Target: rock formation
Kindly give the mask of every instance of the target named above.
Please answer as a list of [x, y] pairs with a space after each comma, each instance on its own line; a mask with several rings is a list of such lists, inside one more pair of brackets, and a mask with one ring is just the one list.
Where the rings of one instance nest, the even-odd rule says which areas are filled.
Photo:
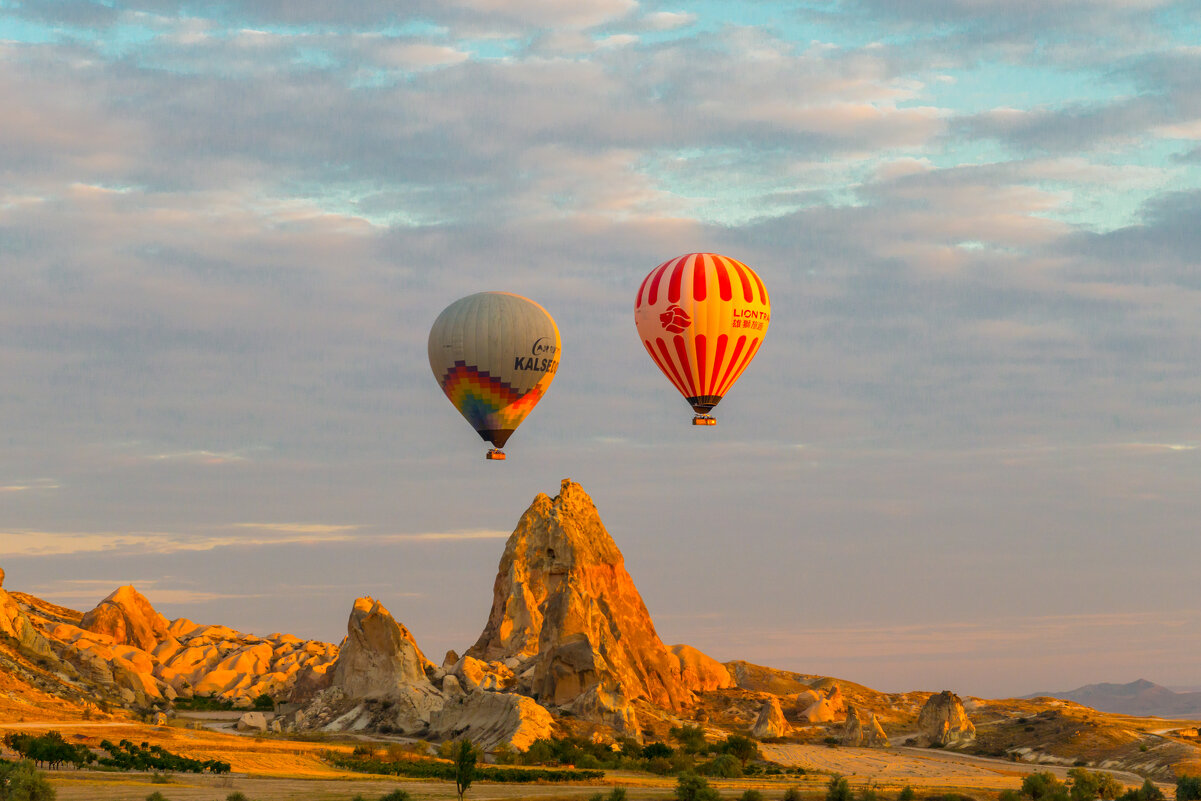
[[437, 739], [451, 739], [465, 736], [477, 745], [490, 749], [503, 743], [525, 751], [536, 739], [553, 737], [554, 721], [549, 712], [530, 698], [518, 695], [480, 690], [454, 699], [448, 699], [444, 706], [431, 715], [430, 734]]
[[631, 703], [639, 699], [676, 712], [694, 701], [694, 691], [733, 685], [724, 666], [685, 646], [669, 649], [659, 638], [644, 603], [624, 565], [624, 559], [600, 519], [593, 502], [578, 484], [564, 479], [559, 495], [552, 499], [540, 493], [522, 517], [505, 547], [495, 583], [492, 608], [485, 629], [466, 655], [488, 663], [504, 663], [517, 675], [515, 689], [548, 705], [569, 708], [581, 714], [594, 715], [630, 733], [637, 733]]
[[671, 651], [679, 660], [683, 683], [695, 691], [703, 692], [734, 687], [735, 681], [728, 668], [723, 664], [688, 645], [679, 644], [671, 646]]
[[133, 646], [145, 652], [153, 652], [161, 642], [168, 637], [169, 622], [163, 616], [154, 610], [149, 601], [132, 586], [126, 585], [114, 591], [83, 617], [79, 627], [106, 636], [116, 644]]
[[890, 745], [888, 738], [874, 713], [860, 710], [851, 706], [848, 711], [841, 739], [843, 745], [869, 747], [886, 747]]
[[220, 626], [202, 626], [182, 618], [169, 622], [133, 587], [122, 587], [74, 622], [34, 616], [35, 622], [51, 641], [58, 656], [119, 703], [142, 708], [157, 700], [207, 694], [246, 707], [262, 693], [280, 699], [290, 692], [301, 674], [321, 674], [331, 665], [338, 652], [338, 647], [281, 634], [258, 637]]
[[818, 700], [804, 710], [801, 714], [802, 719], [809, 723], [823, 723], [834, 722], [843, 718], [846, 714], [846, 705], [840, 689], [836, 683], [827, 688], [824, 693], [820, 694]]
[[792, 730], [785, 717], [779, 699], [771, 696], [764, 704], [752, 729], [752, 736], [758, 739], [776, 738], [785, 736]]
[[427, 668], [432, 671], [433, 667], [421, 652], [410, 632], [402, 625], [377, 601], [369, 597], [356, 599], [348, 622], [347, 635], [333, 669], [332, 686], [339, 687], [350, 697], [363, 698], [395, 697], [401, 688], [416, 687], [433, 689], [426, 675]]
[[919, 734], [919, 743], [926, 746], [933, 745], [942, 746], [963, 744], [975, 740], [975, 727], [967, 715], [961, 700], [957, 695], [947, 689], [940, 693], [930, 696], [920, 712], [918, 720]]
[[[334, 665], [329, 686], [318, 692], [283, 724], [292, 729], [319, 728], [332, 731], [372, 730], [447, 739], [465, 737], [486, 748], [505, 743], [521, 748], [552, 733], [554, 723], [550, 714], [530, 698], [493, 690], [512, 679], [512, 671], [498, 663], [485, 663], [468, 656], [457, 661], [452, 672], [437, 668], [424, 657], [408, 630], [376, 600], [362, 597], [356, 601], [349, 617], [347, 638]], [[440, 690], [430, 678], [442, 684]]]

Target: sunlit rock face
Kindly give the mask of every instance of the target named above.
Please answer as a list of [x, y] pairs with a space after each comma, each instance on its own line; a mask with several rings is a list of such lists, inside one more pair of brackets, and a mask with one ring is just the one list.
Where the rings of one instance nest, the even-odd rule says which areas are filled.
[[535, 740], [553, 735], [554, 721], [549, 712], [530, 698], [497, 690], [514, 675], [502, 663], [488, 663], [466, 656], [457, 661], [450, 672], [427, 661], [410, 632], [375, 599], [361, 598], [354, 603], [348, 622], [346, 639], [331, 673], [329, 686], [313, 694], [304, 707], [288, 716], [283, 724], [290, 729], [321, 729], [331, 731], [381, 731], [443, 739], [462, 737], [489, 748], [504, 744], [524, 749]]
[[968, 716], [960, 698], [952, 692], [946, 690], [929, 697], [918, 717], [919, 740], [922, 745], [936, 745], [943, 746], [961, 744], [975, 739], [976, 729]]
[[850, 707], [841, 737], [843, 745], [866, 747], [889, 747], [889, 741], [882, 727], [874, 713]]
[[200, 625], [183, 618], [168, 622], [132, 585], [117, 589], [74, 624], [43, 619], [40, 626], [55, 645], [56, 652], [102, 690], [113, 694], [116, 702], [139, 707], [154, 701], [197, 695], [211, 696], [247, 707], [261, 694], [283, 699], [292, 691], [300, 675], [321, 676], [339, 653], [336, 646], [277, 633], [263, 637], [242, 633], [226, 627]]
[[80, 624], [80, 628], [109, 637], [115, 644], [133, 646], [145, 652], [152, 652], [168, 635], [169, 622], [153, 608], [149, 601], [132, 586], [121, 586], [103, 600], [93, 609], [85, 614]]
[[824, 692], [819, 694], [819, 698], [801, 713], [801, 719], [809, 723], [828, 723], [844, 719], [846, 712], [846, 702], [838, 685], [834, 684], [827, 688]]
[[401, 624], [377, 601], [367, 596], [356, 600], [348, 622], [347, 636], [334, 667], [332, 685], [340, 688], [349, 696], [362, 698], [389, 697], [399, 693], [399, 688], [411, 686], [434, 689], [426, 675], [427, 668], [432, 670], [432, 664], [425, 658], [408, 629]]
[[792, 730], [785, 717], [779, 699], [771, 696], [764, 704], [752, 728], [751, 735], [758, 739], [765, 739], [785, 736]]
[[626, 730], [634, 723], [630, 703], [639, 699], [675, 711], [693, 703], [695, 691], [733, 685], [728, 672], [723, 665], [684, 645], [670, 650], [659, 638], [646, 607], [625, 566], [623, 556], [603, 524], [593, 502], [579, 485], [566, 478], [556, 498], [538, 495], [519, 521], [505, 548], [494, 585], [493, 605], [485, 629], [467, 654], [485, 662], [499, 662], [511, 667], [517, 677], [516, 689], [548, 705], [568, 707]]

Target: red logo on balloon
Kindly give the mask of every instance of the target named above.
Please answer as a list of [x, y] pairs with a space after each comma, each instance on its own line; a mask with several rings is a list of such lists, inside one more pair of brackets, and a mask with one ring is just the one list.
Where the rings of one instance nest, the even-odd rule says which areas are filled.
[[687, 313], [678, 305], [673, 304], [660, 314], [660, 319], [661, 323], [666, 330], [673, 333], [680, 333], [691, 324], [691, 320]]

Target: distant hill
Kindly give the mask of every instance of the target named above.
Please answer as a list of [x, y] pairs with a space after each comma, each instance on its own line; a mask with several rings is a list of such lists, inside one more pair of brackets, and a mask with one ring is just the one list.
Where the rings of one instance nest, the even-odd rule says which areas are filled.
[[1073, 701], [1100, 711], [1139, 716], [1155, 716], [1169, 718], [1201, 718], [1201, 692], [1175, 692], [1167, 688], [1144, 679], [1140, 679], [1126, 684], [1104, 683], [1089, 684], [1070, 691], [1041, 692], [1029, 695], [1024, 698], [1052, 697]]

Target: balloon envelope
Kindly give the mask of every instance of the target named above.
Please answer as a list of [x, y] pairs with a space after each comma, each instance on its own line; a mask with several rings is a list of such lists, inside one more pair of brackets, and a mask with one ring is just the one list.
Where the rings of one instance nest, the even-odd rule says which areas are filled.
[[698, 414], [707, 414], [726, 394], [757, 353], [770, 322], [770, 302], [765, 286], [755, 272], [739, 261], [713, 253], [689, 253], [661, 264], [649, 273], [638, 290], [634, 316], [638, 333], [652, 359]]
[[559, 362], [560, 336], [554, 320], [538, 303], [517, 295], [499, 292], [484, 292], [461, 298], [442, 311], [431, 328], [428, 343], [428, 353], [432, 371], [447, 397], [484, 440], [502, 448], [508, 438], [539, 401], [554, 377]]

